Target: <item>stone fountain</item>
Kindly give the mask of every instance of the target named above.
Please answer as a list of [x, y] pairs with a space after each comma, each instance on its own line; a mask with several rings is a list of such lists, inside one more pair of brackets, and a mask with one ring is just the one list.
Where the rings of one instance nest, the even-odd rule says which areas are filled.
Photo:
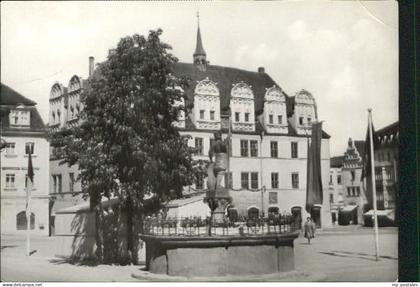
[[[233, 201], [229, 194], [229, 189], [222, 184], [226, 182], [225, 177], [227, 168], [229, 163], [229, 159], [227, 150], [228, 146], [226, 141], [222, 141], [221, 132], [215, 132], [215, 140], [210, 148], [209, 153], [210, 163], [207, 170], [208, 176], [207, 185], [208, 189], [204, 201], [209, 205], [211, 212], [211, 216], [212, 222], [217, 223], [215, 224], [222, 223], [225, 219], [225, 214], [227, 206]], [[214, 156], [214, 162], [212, 161]]]

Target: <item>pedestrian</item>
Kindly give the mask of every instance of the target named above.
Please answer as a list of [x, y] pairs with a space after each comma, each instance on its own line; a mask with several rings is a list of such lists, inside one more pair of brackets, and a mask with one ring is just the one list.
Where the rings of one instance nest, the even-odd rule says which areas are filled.
[[311, 217], [307, 217], [307, 220], [304, 225], [304, 237], [308, 239], [308, 244], [310, 244], [310, 240], [315, 237], [315, 225], [312, 220]]

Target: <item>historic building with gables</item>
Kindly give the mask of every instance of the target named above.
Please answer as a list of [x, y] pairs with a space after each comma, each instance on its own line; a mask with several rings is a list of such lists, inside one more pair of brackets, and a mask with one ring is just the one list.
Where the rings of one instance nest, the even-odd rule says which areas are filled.
[[[200, 28], [198, 28], [196, 47], [191, 63], [176, 63], [173, 68], [173, 75], [179, 77], [183, 76], [190, 79], [191, 86], [183, 92], [187, 95], [184, 103], [178, 103], [192, 107], [191, 112], [181, 114], [177, 123], [180, 134], [192, 136], [188, 144], [198, 149], [195, 158], [208, 159], [208, 152], [216, 131], [222, 131], [223, 139], [227, 137], [230, 123], [232, 136], [231, 140], [232, 144], [230, 159], [230, 176], [231, 180], [228, 184], [233, 201], [233, 206], [241, 215], [293, 212], [305, 217], [307, 158], [307, 142], [311, 134], [310, 123], [318, 120], [316, 100], [313, 95], [305, 90], [298, 91], [292, 96], [288, 95], [265, 71], [262, 67], [252, 71], [210, 64], [202, 42]], [[54, 130], [72, 122], [82, 107], [78, 99], [85, 81], [74, 75], [67, 88], [57, 83], [51, 89], [50, 108], [50, 128]], [[330, 163], [329, 142], [329, 135], [323, 131], [321, 153], [322, 184], [324, 202], [315, 208], [315, 216], [320, 227], [331, 225], [330, 205], [328, 198], [328, 184]], [[71, 181], [77, 176], [77, 167], [60, 167], [52, 152], [51, 163], [51, 194], [57, 199], [66, 192], [78, 192], [81, 186]], [[205, 178], [199, 178], [194, 185], [186, 188], [186, 193], [193, 191], [204, 191], [206, 187]], [[93, 72], [93, 59], [90, 59], [90, 76]], [[76, 204], [73, 196], [66, 204]]]

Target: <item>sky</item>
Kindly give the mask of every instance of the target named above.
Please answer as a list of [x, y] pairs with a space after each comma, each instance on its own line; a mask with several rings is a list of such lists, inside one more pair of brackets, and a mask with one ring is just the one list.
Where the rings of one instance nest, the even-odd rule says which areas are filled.
[[200, 27], [205, 51], [211, 64], [256, 71], [261, 66], [287, 94], [292, 96], [303, 88], [311, 92], [317, 102], [319, 119], [324, 120], [323, 129], [331, 135], [330, 144], [331, 156], [343, 155], [349, 138], [364, 140], [367, 126], [368, 108], [372, 108], [375, 130], [398, 121], [398, 3], [394, 1], [316, 1], [270, 1], [166, 2], [1, 2], [1, 82], [39, 103], [37, 107], [46, 124], [48, 120], [50, 88], [57, 81], [66, 86], [75, 73], [85, 79], [88, 74], [88, 57], [95, 56], [95, 62], [104, 61], [110, 49], [116, 46], [120, 38], [137, 33], [145, 35], [150, 30], [163, 29], [162, 40], [172, 46], [174, 55], [182, 62], [191, 62], [195, 46], [198, 10], [200, 15]]

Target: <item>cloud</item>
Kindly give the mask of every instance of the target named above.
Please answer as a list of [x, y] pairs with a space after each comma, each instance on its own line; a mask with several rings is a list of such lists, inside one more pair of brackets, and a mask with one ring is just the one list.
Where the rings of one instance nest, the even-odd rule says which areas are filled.
[[245, 45], [239, 46], [234, 53], [234, 61], [237, 66], [242, 66], [245, 62], [247, 65], [251, 64], [255, 67], [263, 65], [274, 62], [278, 60], [279, 55], [278, 51], [264, 43], [253, 46]]
[[306, 24], [305, 22], [301, 20], [298, 20], [289, 26], [287, 31], [288, 35], [291, 40], [297, 41], [303, 38], [307, 35], [306, 30]]

